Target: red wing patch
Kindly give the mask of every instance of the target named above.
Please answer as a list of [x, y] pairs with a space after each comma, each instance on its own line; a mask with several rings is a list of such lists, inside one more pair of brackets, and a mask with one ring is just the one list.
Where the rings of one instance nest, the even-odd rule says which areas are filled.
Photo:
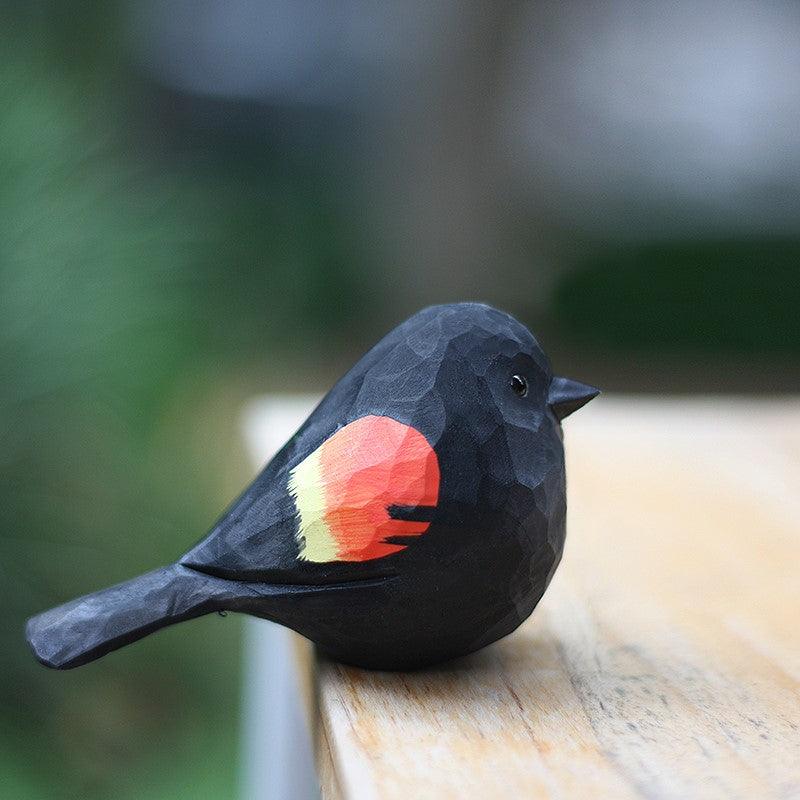
[[425, 533], [431, 522], [393, 519], [388, 512], [391, 506], [432, 507], [438, 503], [440, 476], [437, 454], [420, 432], [412, 427], [383, 416], [366, 416], [340, 429], [290, 472], [289, 488], [296, 505], [299, 521], [298, 539], [301, 559], [318, 562], [341, 561], [366, 561], [395, 553], [405, 548], [404, 544], [390, 543], [385, 539], [397, 536], [416, 536]]

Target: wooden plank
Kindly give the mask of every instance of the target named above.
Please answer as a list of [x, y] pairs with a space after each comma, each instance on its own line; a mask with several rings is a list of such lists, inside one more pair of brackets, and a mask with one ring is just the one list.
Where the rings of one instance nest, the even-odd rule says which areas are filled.
[[328, 796], [349, 798], [594, 797], [711, 798], [800, 797], [800, 507], [800, 401], [763, 402], [720, 399], [664, 401], [602, 398], [566, 422], [569, 493], [568, 545], [561, 568], [538, 610], [516, 633], [485, 651], [438, 669], [409, 674], [370, 673], [322, 661], [318, 669], [319, 708]]

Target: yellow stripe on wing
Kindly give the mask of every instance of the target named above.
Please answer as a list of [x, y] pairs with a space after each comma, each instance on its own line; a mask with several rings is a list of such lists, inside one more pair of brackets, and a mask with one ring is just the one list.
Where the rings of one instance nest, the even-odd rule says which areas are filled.
[[297, 540], [300, 547], [299, 559], [315, 562], [328, 562], [338, 558], [338, 546], [325, 519], [326, 503], [325, 489], [321, 467], [321, 447], [311, 454], [291, 471], [288, 487], [295, 504], [299, 521]]

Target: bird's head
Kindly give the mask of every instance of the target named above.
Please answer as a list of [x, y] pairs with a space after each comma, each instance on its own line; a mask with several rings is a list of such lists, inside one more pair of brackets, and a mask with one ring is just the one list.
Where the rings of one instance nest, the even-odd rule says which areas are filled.
[[489, 435], [500, 422], [522, 429], [539, 429], [547, 418], [558, 423], [598, 394], [599, 390], [581, 382], [553, 375], [550, 361], [531, 332], [511, 315], [481, 303], [454, 303], [426, 308], [411, 317], [389, 334], [363, 361], [359, 396], [370, 403], [370, 413], [384, 413], [421, 426], [429, 440], [438, 438], [448, 423], [454, 421], [472, 427], [478, 436]]

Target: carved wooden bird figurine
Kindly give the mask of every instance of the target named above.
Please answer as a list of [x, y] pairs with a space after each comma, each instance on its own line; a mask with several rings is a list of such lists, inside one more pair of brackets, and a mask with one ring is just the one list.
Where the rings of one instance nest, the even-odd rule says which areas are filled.
[[409, 670], [473, 652], [510, 633], [533, 612], [560, 561], [565, 537], [565, 474], [561, 420], [594, 397], [599, 390], [552, 374], [550, 363], [532, 334], [512, 316], [482, 304], [462, 303], [425, 308], [390, 332], [335, 385], [292, 438], [200, 542], [175, 563], [40, 614], [28, 621], [26, 635], [36, 657], [47, 666], [63, 669], [81, 665], [170, 624], [215, 611], [241, 611], [280, 623], [300, 632], [336, 660], [371, 668]]

